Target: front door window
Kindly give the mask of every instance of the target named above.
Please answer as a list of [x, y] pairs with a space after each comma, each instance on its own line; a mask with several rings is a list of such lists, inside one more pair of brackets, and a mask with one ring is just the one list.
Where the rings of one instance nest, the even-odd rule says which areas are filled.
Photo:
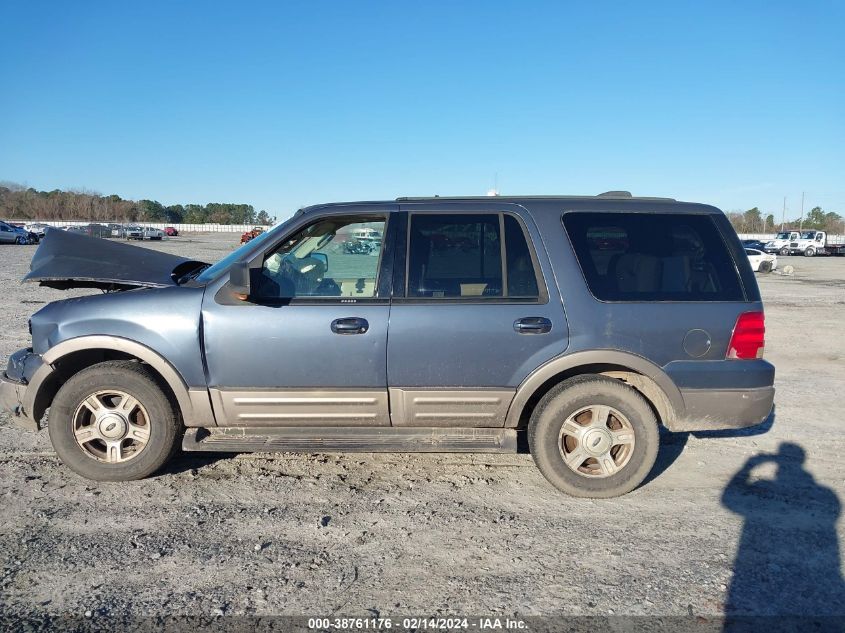
[[277, 249], [266, 256], [254, 294], [259, 299], [290, 299], [298, 297], [321, 298], [337, 297], [344, 298], [371, 298], [376, 295], [377, 279], [382, 250], [385, 223], [384, 218], [334, 217], [319, 220], [285, 240]]

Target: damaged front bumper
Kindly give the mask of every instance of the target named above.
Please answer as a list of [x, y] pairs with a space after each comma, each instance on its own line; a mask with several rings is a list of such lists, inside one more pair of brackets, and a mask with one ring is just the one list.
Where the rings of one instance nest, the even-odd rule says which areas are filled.
[[0, 411], [9, 413], [14, 424], [27, 430], [38, 431], [39, 425], [25, 404], [33, 400], [27, 398], [27, 391], [30, 380], [33, 376], [44, 364], [40, 356], [34, 353], [29, 348], [17, 352], [10, 357], [6, 371], [0, 373]]

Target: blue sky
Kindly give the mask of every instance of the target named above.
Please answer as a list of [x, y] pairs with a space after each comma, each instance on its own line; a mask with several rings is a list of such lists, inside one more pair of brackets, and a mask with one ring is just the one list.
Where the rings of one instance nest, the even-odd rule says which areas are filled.
[[246, 202], [284, 218], [301, 205], [325, 201], [392, 198], [398, 195], [481, 195], [497, 181], [502, 194], [592, 194], [614, 189], [707, 202], [731, 211], [757, 205], [779, 217], [784, 195], [792, 217], [797, 215], [803, 190], [808, 205], [845, 213], [845, 2], [572, 3], [556, 2], [268, 2], [7, 2], [0, 23], [0, 179], [44, 189], [74, 188], [170, 202]]

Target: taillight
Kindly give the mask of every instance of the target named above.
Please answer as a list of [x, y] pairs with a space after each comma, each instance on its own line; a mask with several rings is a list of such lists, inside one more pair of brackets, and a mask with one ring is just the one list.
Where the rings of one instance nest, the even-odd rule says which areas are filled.
[[728, 359], [758, 359], [763, 357], [765, 339], [764, 312], [747, 312], [739, 315], [732, 334], [726, 357]]

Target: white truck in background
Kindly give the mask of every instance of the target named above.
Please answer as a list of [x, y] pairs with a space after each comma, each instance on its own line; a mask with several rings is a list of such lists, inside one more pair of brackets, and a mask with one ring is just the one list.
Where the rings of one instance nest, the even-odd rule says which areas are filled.
[[790, 254], [789, 247], [790, 243], [799, 239], [800, 235], [798, 231], [783, 231], [777, 233], [774, 239], [766, 242], [764, 251], [768, 253], [776, 253], [784, 256]]
[[[845, 239], [841, 236], [829, 236], [825, 231], [809, 230], [800, 232], [778, 233], [775, 239], [766, 244], [766, 252], [778, 252], [782, 255], [787, 254], [802, 254], [807, 257], [812, 257], [818, 255], [845, 255]], [[789, 236], [785, 243], [781, 236]]]

